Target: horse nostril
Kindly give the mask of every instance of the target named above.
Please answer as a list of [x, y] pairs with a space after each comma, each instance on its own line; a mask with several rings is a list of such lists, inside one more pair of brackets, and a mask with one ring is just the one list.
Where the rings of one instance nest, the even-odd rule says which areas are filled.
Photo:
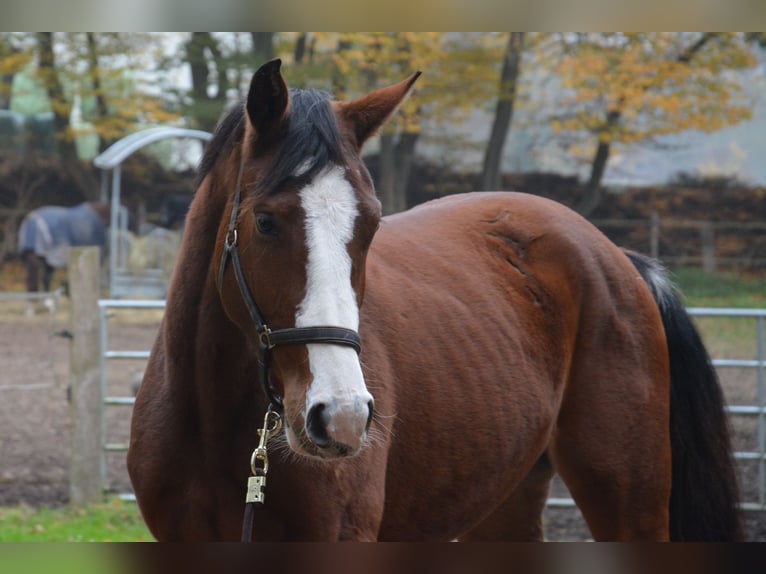
[[326, 405], [323, 403], [319, 403], [310, 408], [306, 420], [306, 429], [309, 437], [319, 448], [328, 446], [332, 443], [327, 431], [327, 426], [329, 422], [329, 417], [326, 411]]
[[367, 402], [368, 408], [368, 415], [365, 427], [365, 431], [366, 433], [369, 429], [371, 425], [373, 419], [374, 413], [374, 402], [375, 401], [371, 400]]

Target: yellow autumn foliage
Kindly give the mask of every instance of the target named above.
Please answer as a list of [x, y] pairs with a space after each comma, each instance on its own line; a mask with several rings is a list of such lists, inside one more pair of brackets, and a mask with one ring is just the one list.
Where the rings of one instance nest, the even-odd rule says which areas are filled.
[[[552, 124], [554, 130], [597, 134], [600, 141], [633, 143], [654, 137], [689, 130], [714, 131], [749, 118], [752, 106], [744, 96], [740, 77], [736, 73], [756, 66], [756, 59], [741, 34], [725, 33], [711, 35], [703, 41], [701, 47], [692, 48], [703, 39], [701, 33], [610, 33], [608, 34], [550, 35], [546, 40], [560, 45], [559, 59], [550, 65], [558, 76], [565, 94], [558, 106], [562, 111]], [[619, 123], [605, 132], [607, 113], [611, 111], [619, 113]], [[684, 57], [690, 49], [693, 55]]]

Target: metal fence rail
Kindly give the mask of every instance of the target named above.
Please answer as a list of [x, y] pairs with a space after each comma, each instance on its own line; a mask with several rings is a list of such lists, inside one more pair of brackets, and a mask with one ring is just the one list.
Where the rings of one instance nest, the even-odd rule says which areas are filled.
[[[108, 319], [112, 309], [164, 309], [166, 304], [164, 300], [135, 300], [105, 299], [98, 302], [99, 310], [100, 347], [99, 358], [100, 383], [103, 399], [103, 404], [101, 416], [101, 463], [102, 485], [107, 486], [105, 452], [127, 451], [128, 443], [117, 443], [109, 442], [105, 410], [106, 406], [133, 406], [136, 399], [132, 396], [111, 396], [108, 392], [107, 369], [107, 361], [118, 359], [149, 359], [150, 351], [138, 351], [110, 350], [108, 340]], [[133, 493], [120, 493], [119, 498], [126, 500], [136, 500]]]
[[[766, 511], [766, 309], [702, 308], [688, 308], [687, 312], [694, 317], [720, 317], [756, 319], [756, 357], [752, 359], [713, 359], [713, 364], [718, 370], [732, 367], [752, 369], [756, 369], [756, 405], [728, 405], [725, 410], [732, 416], [757, 416], [757, 451], [739, 451], [734, 453], [735, 460], [758, 461], [758, 501], [743, 501], [740, 506], [745, 510]], [[110, 309], [164, 309], [166, 301], [158, 300], [149, 301], [108, 299], [99, 301], [101, 338], [100, 367], [102, 389], [105, 407], [110, 405], [129, 406], [134, 405], [134, 396], [107, 396], [106, 361], [118, 359], [148, 359], [150, 351], [137, 351], [109, 350], [108, 345], [108, 328], [107, 321]], [[127, 444], [108, 442], [105, 421], [102, 425], [102, 446], [104, 452], [127, 450]], [[547, 504], [551, 507], [571, 507], [576, 505], [571, 498], [550, 497]], [[134, 499], [133, 494], [124, 494], [120, 497]], [[102, 422], [107, 419], [102, 413]], [[102, 467], [105, 474], [105, 463]]]
[[758, 502], [744, 501], [739, 505], [746, 510], [766, 510], [766, 348], [766, 309], [697, 308], [689, 308], [688, 312], [695, 317], [731, 317], [751, 319], [756, 319], [756, 355], [755, 360], [724, 359], [713, 359], [713, 365], [718, 369], [734, 367], [756, 369], [756, 405], [731, 405], [726, 407], [727, 412], [734, 415], [757, 416], [757, 451], [734, 452], [735, 458], [741, 460], [753, 460], [758, 461]]

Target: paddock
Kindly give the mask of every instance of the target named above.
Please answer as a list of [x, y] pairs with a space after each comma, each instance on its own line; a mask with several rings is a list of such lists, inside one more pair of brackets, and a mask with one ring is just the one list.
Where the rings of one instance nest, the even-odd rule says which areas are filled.
[[[53, 331], [67, 331], [72, 320], [67, 299], [60, 299], [56, 312], [27, 317], [24, 312], [26, 301], [16, 295], [0, 299], [2, 319], [0, 323], [0, 363], [4, 365], [0, 390], [0, 505], [27, 504], [35, 506], [56, 506], [66, 504], [70, 496], [70, 404], [67, 398], [70, 376], [69, 339], [51, 335]], [[746, 534], [749, 540], [766, 540], [766, 448], [766, 408], [764, 398], [766, 367], [764, 344], [766, 309], [711, 309], [691, 308], [691, 312], [700, 326], [713, 356], [728, 400], [743, 493], [742, 506], [745, 510]], [[163, 300], [139, 301], [101, 299], [93, 310], [99, 325], [94, 351], [98, 360], [102, 407], [92, 414], [102, 432], [99, 450], [90, 454], [99, 464], [98, 476], [103, 491], [129, 496], [131, 492], [126, 472], [124, 447], [127, 441], [133, 388], [139, 379], [165, 305]], [[563, 486], [556, 482], [545, 514], [547, 537], [552, 540], [585, 540], [589, 534]]]

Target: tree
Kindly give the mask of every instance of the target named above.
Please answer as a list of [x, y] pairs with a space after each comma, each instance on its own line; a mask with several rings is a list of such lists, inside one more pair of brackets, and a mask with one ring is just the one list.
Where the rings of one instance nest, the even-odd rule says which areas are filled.
[[[161, 36], [148, 34], [105, 34], [51, 33], [0, 35], [0, 75], [8, 76], [6, 87], [8, 95], [13, 75], [23, 73], [27, 84], [35, 87], [33, 93], [40, 98], [40, 108], [27, 113], [38, 113], [48, 107], [53, 115], [52, 129], [55, 136], [55, 157], [59, 163], [62, 176], [73, 182], [84, 198], [95, 199], [99, 191], [98, 182], [87, 164], [80, 160], [76, 143], [81, 130], [96, 134], [101, 140], [101, 148], [146, 124], [165, 123], [177, 119], [178, 115], [168, 111], [164, 93], [150, 93], [156, 88], [147, 79], [154, 70], [145, 63], [153, 60], [145, 55], [159, 47]], [[19, 103], [31, 99], [27, 94], [15, 93], [13, 106], [16, 110]], [[84, 122], [75, 126], [71, 123], [76, 111]], [[56, 169], [54, 161], [45, 163], [46, 168]], [[29, 123], [35, 118], [26, 118]]]
[[15, 35], [7, 33], [0, 33], [0, 110], [5, 110], [10, 109], [10, 103], [15, 75], [26, 67], [30, 61], [32, 57], [28, 50], [24, 50], [20, 45], [20, 38]]
[[[230, 33], [215, 34], [208, 32], [192, 32], [184, 46], [185, 62], [191, 70], [192, 88], [183, 98], [186, 102], [184, 112], [196, 127], [208, 131], [213, 131], [226, 106], [242, 97], [242, 90], [248, 86], [250, 73], [265, 62], [275, 57], [275, 39], [278, 35], [274, 32]], [[170, 62], [169, 66], [178, 65], [182, 62]]]
[[523, 50], [524, 40], [524, 32], [511, 32], [509, 36], [504, 56], [494, 117], [490, 135], [485, 151], [484, 160], [481, 177], [480, 189], [485, 190], [499, 189], [501, 184], [501, 168], [504, 145], [511, 125]]
[[753, 66], [756, 60], [741, 34], [707, 33], [614, 33], [609, 34], [562, 34], [555, 37], [562, 47], [562, 56], [555, 68], [564, 89], [564, 99], [557, 106], [565, 112], [554, 115], [553, 127], [561, 137], [588, 134], [596, 139], [584, 195], [575, 208], [585, 215], [592, 213], [601, 200], [601, 183], [613, 146], [652, 141], [657, 137], [693, 129], [712, 132], [750, 117], [750, 107], [740, 99], [741, 87], [733, 73]]
[[[335, 53], [331, 56], [335, 68], [331, 74], [334, 96], [340, 99], [346, 99], [382, 86], [402, 80], [419, 68], [418, 62], [422, 62], [425, 55], [432, 53], [438, 35], [397, 33], [372, 33], [368, 34], [346, 33], [338, 35]], [[379, 145], [379, 172], [376, 185], [384, 213], [392, 213], [406, 209], [407, 183], [420, 130], [417, 121], [417, 102], [414, 109], [412, 104], [405, 104], [400, 111], [405, 121], [391, 122], [384, 127], [380, 134]]]
[[226, 92], [229, 86], [226, 70], [227, 66], [216, 38], [209, 32], [193, 32], [185, 46], [187, 61], [191, 70], [192, 86], [190, 95], [193, 103], [185, 110], [193, 117], [199, 129], [213, 131], [218, 120], [225, 107], [226, 97]]
[[[408, 208], [408, 183], [417, 145], [427, 127], [437, 125], [442, 133], [451, 131], [452, 127], [468, 118], [470, 114], [497, 96], [496, 83], [497, 63], [501, 61], [503, 35], [495, 34], [398, 32], [370, 34], [341, 34], [333, 58], [336, 70], [335, 96], [348, 97], [403, 79], [418, 69], [424, 72], [415, 88], [416, 94], [400, 108], [397, 121], [387, 123], [381, 131], [379, 141], [380, 168], [377, 179], [377, 189], [386, 214]], [[451, 133], [452, 143], [459, 138]]]
[[[156, 52], [160, 50], [162, 37], [156, 34], [88, 33], [41, 33], [37, 38], [51, 42], [40, 44], [41, 59], [46, 53], [53, 66], [40, 65], [37, 73], [49, 96], [51, 109], [59, 114], [56, 137], [74, 147], [74, 138], [79, 135], [78, 128], [98, 136], [100, 149], [136, 130], [140, 125], [169, 123], [178, 119], [178, 114], [170, 110], [170, 104], [165, 93], [156, 89], [153, 78], [161, 75], [158, 69], [146, 64], [155, 60]], [[69, 120], [75, 105], [86, 125], [81, 127], [71, 125]]]
[[304, 63], [304, 61], [313, 62], [313, 58], [315, 51], [317, 39], [315, 35], [307, 32], [301, 32], [298, 36], [295, 42], [293, 53], [293, 60], [295, 65], [300, 65]]
[[254, 59], [253, 66], [257, 67], [275, 57], [274, 40], [275, 32], [251, 32], [252, 47], [252, 51]]
[[38, 49], [38, 73], [47, 93], [52, 108], [54, 129], [57, 139], [59, 154], [64, 165], [71, 166], [79, 164], [79, 160], [70, 128], [71, 102], [65, 95], [63, 86], [56, 63], [54, 48], [54, 36], [52, 32], [37, 33]]
[[[99, 65], [99, 50], [97, 44], [96, 35], [91, 32], [86, 33], [88, 52], [88, 60], [91, 85], [96, 103], [95, 107], [97, 115], [101, 121], [106, 119], [109, 114], [104, 87], [102, 83], [100, 66]], [[107, 136], [99, 139], [99, 152], [103, 151], [113, 142], [113, 138]]]

